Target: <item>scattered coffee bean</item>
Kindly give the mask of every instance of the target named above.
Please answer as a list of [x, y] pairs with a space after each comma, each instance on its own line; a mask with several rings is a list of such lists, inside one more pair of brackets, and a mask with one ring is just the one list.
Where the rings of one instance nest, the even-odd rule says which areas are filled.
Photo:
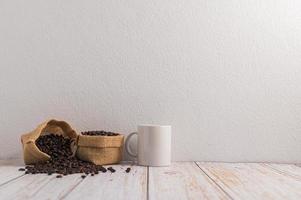
[[84, 175], [81, 176], [82, 180], [83, 179], [87, 177]]
[[108, 170], [112, 173], [114, 173], [116, 170], [111, 167], [107, 168], [107, 170]]
[[57, 175], [56, 178], [62, 178], [62, 175]]
[[95, 136], [115, 136], [119, 135], [118, 133], [108, 132], [102, 130], [100, 131], [86, 131], [81, 133], [82, 135]]
[[19, 171], [25, 171], [25, 169], [23, 168], [19, 168], [18, 172]]
[[93, 172], [91, 175], [92, 176], [94, 176]]
[[129, 166], [126, 170], [126, 173], [128, 173], [132, 170], [131, 169]]
[[98, 171], [102, 171], [100, 172], [105, 173], [107, 172], [107, 169], [102, 166], [98, 166]]

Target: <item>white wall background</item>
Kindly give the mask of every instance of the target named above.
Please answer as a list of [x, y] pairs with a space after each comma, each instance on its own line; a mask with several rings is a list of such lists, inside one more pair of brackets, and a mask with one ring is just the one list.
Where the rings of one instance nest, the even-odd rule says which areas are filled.
[[79, 130], [105, 129], [126, 133], [133, 131], [138, 123], [152, 123], [171, 124], [173, 128], [173, 160], [245, 161], [301, 162], [301, 0], [232, 0], [228, 1], [208, 0], [164, 0], [158, 1], [136, 0], [90, 0], [86, 1], [74, 0], [53, 0], [49, 1], [27, 0], [0, 0], [0, 158], [21, 157], [20, 134], [29, 131], [44, 120], [53, 117], [66, 120]]

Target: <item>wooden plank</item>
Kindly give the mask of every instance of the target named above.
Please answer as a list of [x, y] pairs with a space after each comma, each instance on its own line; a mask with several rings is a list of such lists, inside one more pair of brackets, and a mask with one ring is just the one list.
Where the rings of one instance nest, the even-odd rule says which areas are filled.
[[286, 176], [290, 176], [291, 178], [295, 178], [296, 180], [301, 181], [301, 168], [293, 164], [280, 164], [262, 163], [261, 165], [277, 172]]
[[178, 162], [173, 164], [169, 167], [149, 167], [149, 199], [154, 200], [154, 199], [158, 200], [163, 199], [161, 200], [171, 199], [175, 200], [177, 199], [181, 200], [190, 199], [230, 199], [200, 168], [194, 162]]
[[53, 199], [54, 200], [58, 199], [62, 199], [70, 193], [76, 187], [84, 180], [81, 177], [82, 174], [74, 174], [72, 175], [65, 176], [62, 178], [54, 178], [50, 180], [47, 184], [35, 193], [34, 194], [31, 199], [42, 200], [40, 199], [45, 199], [49, 200]]
[[279, 199], [283, 200], [284, 199], [288, 200], [291, 199], [295, 200], [297, 199], [301, 199], [301, 181], [297, 178], [283, 174], [279, 173], [260, 164], [242, 163], [202, 163], [198, 162], [198, 164], [202, 169], [206, 173], [218, 184], [232, 197], [235, 199]]
[[[84, 179], [70, 194], [66, 196], [66, 199], [74, 200], [75, 199], [99, 199], [116, 200], [120, 199], [125, 200], [127, 199], [132, 200], [140, 200], [147, 199], [147, 168], [145, 167], [124, 165], [114, 165], [113, 167], [117, 171], [114, 173], [109, 172], [105, 173], [101, 173], [95, 176], [89, 176]], [[125, 171], [127, 167], [131, 167], [130, 173], [126, 173]]]
[[15, 179], [22, 177], [24, 175], [24, 171], [18, 171], [19, 168], [23, 166], [11, 166], [3, 165], [5, 166], [0, 166], [0, 187], [6, 184]]
[[1, 187], [0, 188], [0, 195], [1, 199], [32, 199], [33, 196], [43, 187], [52, 179], [56, 177], [52, 176], [49, 176], [45, 174], [38, 174], [34, 175], [26, 175], [21, 177], [6, 184]]

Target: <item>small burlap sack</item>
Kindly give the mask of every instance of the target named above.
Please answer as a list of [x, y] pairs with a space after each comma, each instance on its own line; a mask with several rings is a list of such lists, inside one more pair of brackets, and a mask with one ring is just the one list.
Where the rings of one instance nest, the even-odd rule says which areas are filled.
[[118, 163], [120, 162], [122, 158], [122, 154], [124, 137], [123, 135], [111, 136], [95, 136], [83, 135], [79, 135], [78, 138], [76, 154], [77, 157], [82, 160], [91, 162], [98, 165], [113, 164]]
[[58, 121], [54, 119], [51, 119], [37, 126], [37, 128], [30, 132], [21, 136], [21, 140], [23, 147], [23, 156], [25, 164], [33, 164], [41, 162], [44, 162], [50, 159], [49, 155], [39, 150], [35, 143], [35, 142], [38, 138], [41, 135], [54, 134], [63, 135], [64, 137], [68, 137], [73, 140], [71, 148], [75, 153], [75, 144], [77, 137], [76, 131], [66, 122], [64, 121]]

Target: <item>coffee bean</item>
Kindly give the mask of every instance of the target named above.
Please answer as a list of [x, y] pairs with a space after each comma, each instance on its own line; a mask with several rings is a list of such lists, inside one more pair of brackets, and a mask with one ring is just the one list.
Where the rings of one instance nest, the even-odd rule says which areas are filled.
[[132, 170], [131, 169], [129, 166], [126, 170], [126, 173], [128, 173]]
[[116, 170], [111, 167], [107, 168], [107, 170], [108, 170], [112, 173], [114, 173]]
[[87, 177], [84, 175], [81, 176], [82, 180], [83, 179]]
[[102, 166], [98, 166], [97, 170], [102, 172], [105, 173], [107, 172], [107, 169]]
[[19, 171], [25, 171], [25, 169], [23, 168], [19, 168], [18, 172]]
[[116, 136], [120, 135], [118, 133], [108, 132], [102, 130], [100, 131], [86, 131], [81, 133], [82, 135], [95, 136]]
[[103, 173], [106, 173], [107, 171], [108, 170], [104, 168], [104, 169], [99, 170]]
[[56, 178], [62, 178], [62, 175], [57, 175]]

